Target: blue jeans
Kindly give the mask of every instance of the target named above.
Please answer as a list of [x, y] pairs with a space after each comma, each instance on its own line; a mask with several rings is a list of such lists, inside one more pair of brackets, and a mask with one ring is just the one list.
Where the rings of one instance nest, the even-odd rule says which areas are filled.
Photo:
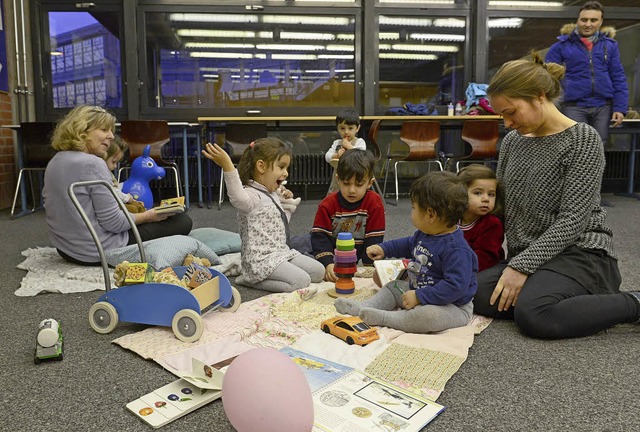
[[596, 129], [605, 145], [608, 139], [610, 122], [612, 114], [611, 109], [611, 105], [608, 104], [600, 107], [585, 107], [574, 105], [564, 105], [562, 108], [562, 112], [568, 117], [578, 122], [587, 123]]

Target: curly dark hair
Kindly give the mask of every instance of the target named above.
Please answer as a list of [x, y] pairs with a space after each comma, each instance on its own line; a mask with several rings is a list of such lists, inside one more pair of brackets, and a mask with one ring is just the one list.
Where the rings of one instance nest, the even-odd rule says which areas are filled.
[[462, 217], [468, 206], [468, 196], [466, 187], [454, 173], [446, 171], [434, 171], [426, 174], [412, 183], [410, 190], [410, 198], [413, 204], [418, 206], [423, 212], [430, 208], [436, 213], [438, 217], [446, 221], [448, 227], [455, 226]]

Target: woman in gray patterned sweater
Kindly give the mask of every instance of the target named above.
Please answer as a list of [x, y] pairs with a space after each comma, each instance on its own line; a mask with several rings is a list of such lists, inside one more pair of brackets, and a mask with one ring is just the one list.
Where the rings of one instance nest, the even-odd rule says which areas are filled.
[[513, 319], [525, 334], [539, 338], [557, 339], [591, 335], [617, 324], [636, 321], [640, 318], [640, 292], [620, 293], [621, 279], [613, 246], [612, 232], [605, 223], [606, 213], [600, 206], [601, 180], [605, 164], [603, 144], [596, 130], [583, 123], [577, 123], [562, 114], [553, 103], [560, 95], [560, 80], [564, 74], [564, 66], [552, 63], [544, 63], [538, 53], [533, 53], [533, 60], [516, 60], [504, 64], [493, 78], [488, 89], [488, 96], [494, 110], [503, 116], [505, 125], [513, 130], [503, 139], [496, 175], [505, 186], [505, 229], [509, 260], [478, 274], [478, 290], [474, 300], [475, 313], [491, 317]]

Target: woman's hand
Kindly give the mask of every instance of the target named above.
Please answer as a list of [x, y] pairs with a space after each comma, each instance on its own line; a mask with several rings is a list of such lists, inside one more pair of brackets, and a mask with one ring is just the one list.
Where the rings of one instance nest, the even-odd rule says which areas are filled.
[[403, 299], [403, 308], [407, 310], [413, 309], [414, 308], [421, 303], [419, 301], [417, 298], [417, 295], [415, 290], [411, 289], [404, 293], [402, 297]]
[[501, 276], [496, 286], [490, 299], [490, 305], [494, 305], [499, 296], [498, 311], [506, 311], [511, 307], [516, 305], [521, 290], [529, 275], [520, 272], [510, 267], [506, 267]]
[[368, 247], [367, 246], [366, 252], [368, 257], [373, 260], [379, 260], [384, 258], [384, 250], [378, 245], [372, 245]]
[[219, 166], [226, 172], [233, 171], [235, 168], [231, 159], [228, 153], [221, 148], [218, 144], [207, 143], [204, 150], [202, 150], [202, 153], [206, 158], [211, 160]]
[[153, 209], [149, 209], [144, 212], [132, 214], [134, 216], [134, 220], [137, 226], [144, 223], [159, 222], [165, 220], [173, 214], [162, 213], [158, 213]]

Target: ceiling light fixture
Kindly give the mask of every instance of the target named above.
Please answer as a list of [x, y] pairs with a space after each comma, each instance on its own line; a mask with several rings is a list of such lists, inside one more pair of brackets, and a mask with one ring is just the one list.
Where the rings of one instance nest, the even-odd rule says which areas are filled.
[[318, 55], [318, 59], [341, 59], [352, 60], [354, 57], [354, 55], [350, 55], [326, 54], [320, 54], [322, 55]]
[[488, 24], [489, 28], [517, 28], [522, 27], [523, 19], [519, 18], [498, 18], [494, 19], [489, 19]]
[[224, 58], [233, 59], [242, 58], [244, 59], [253, 58], [253, 54], [243, 53], [235, 53], [213, 52], [191, 52], [189, 57], [200, 58]]
[[379, 58], [387, 59], [416, 60], [426, 60], [430, 61], [433, 60], [437, 60], [438, 56], [431, 54], [421, 54], [399, 53], [380, 53]]
[[462, 42], [466, 40], [465, 35], [447, 34], [431, 34], [413, 33], [409, 35], [410, 39], [432, 41], [457, 42]]
[[256, 33], [252, 31], [230, 30], [218, 30], [196, 29], [179, 29], [176, 33], [180, 36], [186, 37], [190, 37], [233, 38], [256, 38]]
[[463, 28], [466, 26], [466, 22], [464, 19], [450, 18], [440, 18], [434, 20], [433, 25], [437, 27], [444, 27]]
[[207, 14], [185, 13], [172, 13], [168, 16], [170, 21], [179, 22], [212, 22], [227, 23], [231, 22], [240, 23], [258, 23], [259, 19], [258, 15], [230, 14]]
[[504, 7], [513, 7], [515, 8], [526, 7], [556, 8], [564, 6], [563, 2], [543, 1], [511, 1], [493, 0], [489, 0], [489, 6]]
[[245, 44], [223, 43], [219, 43], [197, 42], [185, 42], [185, 48], [198, 49], [217, 49], [215, 48], [224, 49], [253, 49], [256, 47], [252, 44]]
[[449, 45], [427, 45], [405, 44], [395, 44], [390, 47], [396, 51], [406, 51], [429, 52], [459, 52], [459, 46]]
[[426, 18], [419, 18], [397, 17], [391, 17], [383, 15], [379, 15], [379, 25], [394, 25], [410, 27], [411, 26], [430, 26], [433, 24], [433, 20]]
[[349, 18], [343, 17], [313, 16], [283, 15], [262, 15], [262, 22], [272, 24], [286, 24], [309, 25], [325, 25], [344, 26], [348, 25], [350, 21]]
[[255, 49], [264, 50], [285, 50], [289, 51], [293, 50], [302, 51], [320, 51], [326, 48], [322, 45], [315, 45], [293, 44], [257, 44]]

